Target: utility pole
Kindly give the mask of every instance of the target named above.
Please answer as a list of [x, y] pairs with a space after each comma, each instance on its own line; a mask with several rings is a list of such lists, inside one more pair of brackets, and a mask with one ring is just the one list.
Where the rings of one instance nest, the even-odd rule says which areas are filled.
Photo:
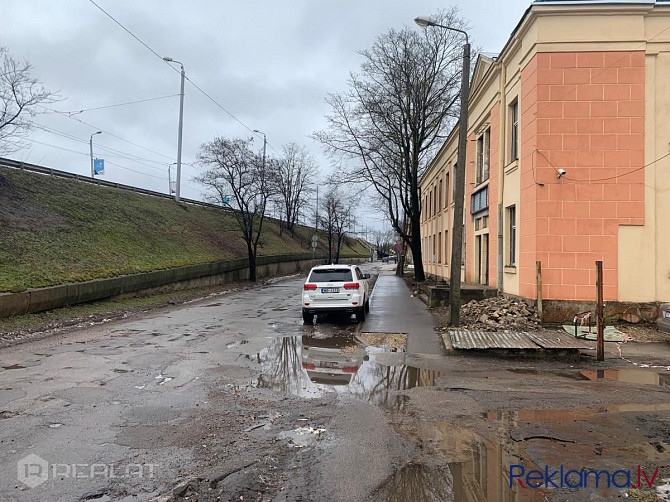
[[466, 34], [466, 42], [463, 48], [463, 62], [460, 103], [459, 130], [457, 168], [455, 173], [456, 195], [454, 210], [454, 226], [452, 234], [452, 259], [450, 275], [450, 309], [452, 326], [459, 326], [460, 316], [461, 286], [461, 270], [463, 235], [463, 221], [465, 189], [465, 175], [467, 140], [468, 114], [470, 59], [470, 45]]
[[465, 189], [465, 174], [467, 139], [470, 66], [470, 55], [471, 49], [467, 32], [458, 28], [440, 25], [430, 18], [420, 16], [414, 19], [419, 26], [426, 27], [432, 26], [458, 32], [465, 36], [465, 43], [463, 47], [462, 77], [461, 81], [460, 102], [459, 131], [457, 165], [454, 182], [455, 190], [454, 211], [452, 237], [452, 259], [450, 267], [450, 326], [459, 326], [460, 314], [461, 284], [461, 270], [463, 235], [463, 221]]
[[179, 114], [178, 142], [177, 165], [175, 199], [176, 203], [180, 201], [180, 190], [181, 168], [182, 147], [183, 127], [183, 114], [184, 96], [185, 72], [183, 64], [169, 57], [164, 57], [163, 60], [169, 63], [176, 63], [180, 65], [181, 69], [180, 107]]
[[102, 134], [102, 131], [98, 131], [90, 135], [90, 160], [91, 178], [95, 177], [94, 163], [93, 152], [93, 136], [98, 134]]

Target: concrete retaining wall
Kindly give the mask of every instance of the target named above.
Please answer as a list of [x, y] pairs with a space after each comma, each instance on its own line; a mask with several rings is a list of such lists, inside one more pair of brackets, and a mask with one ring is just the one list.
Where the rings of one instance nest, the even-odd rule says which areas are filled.
[[[115, 277], [27, 290], [19, 293], [0, 293], [0, 317], [38, 312], [71, 305], [99, 300], [129, 293], [144, 292], [163, 292], [196, 287], [204, 287], [248, 279], [249, 273], [247, 258], [221, 262], [215, 262]], [[323, 262], [324, 256], [313, 259], [311, 253], [301, 254], [267, 256], [257, 257], [257, 278], [280, 276], [306, 271], [316, 264]], [[349, 255], [342, 258], [341, 263], [355, 263], [364, 261], [368, 256]]]

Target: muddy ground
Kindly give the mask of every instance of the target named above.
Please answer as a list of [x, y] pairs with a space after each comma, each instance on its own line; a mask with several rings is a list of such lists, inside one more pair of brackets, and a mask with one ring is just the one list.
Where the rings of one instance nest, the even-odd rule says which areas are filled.
[[[661, 485], [670, 477], [670, 348], [666, 342], [607, 344], [605, 363], [596, 362], [590, 349], [568, 359], [408, 353], [401, 333], [366, 333], [374, 320], [375, 297], [368, 322], [359, 324], [348, 318], [325, 318], [304, 326], [299, 313], [301, 277], [187, 304], [170, 306], [97, 325], [62, 332], [0, 350], [0, 500], [201, 501], [227, 500], [380, 501], [490, 501], [669, 500]], [[49, 463], [46, 478], [32, 488], [17, 477], [23, 461], [31, 452]], [[573, 471], [561, 486], [556, 477], [534, 489], [525, 476], [532, 468], [550, 475], [561, 468]], [[597, 490], [592, 476], [586, 486], [568, 488], [591, 468], [603, 473]], [[606, 487], [605, 476], [623, 471]], [[638, 464], [643, 489], [624, 485], [638, 485]], [[439, 329], [427, 336], [440, 337]]]

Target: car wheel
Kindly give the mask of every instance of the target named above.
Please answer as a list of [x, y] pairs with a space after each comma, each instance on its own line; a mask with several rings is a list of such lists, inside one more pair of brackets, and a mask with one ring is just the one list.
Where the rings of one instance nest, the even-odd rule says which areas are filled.
[[364, 306], [363, 305], [356, 313], [356, 317], [357, 321], [361, 322], [365, 321], [366, 317], [366, 311]]
[[303, 310], [302, 314], [303, 320], [305, 324], [313, 324], [313, 321], [314, 315], [307, 312]]
[[370, 311], [370, 304], [369, 299], [366, 299], [365, 306], [365, 311], [369, 313]]

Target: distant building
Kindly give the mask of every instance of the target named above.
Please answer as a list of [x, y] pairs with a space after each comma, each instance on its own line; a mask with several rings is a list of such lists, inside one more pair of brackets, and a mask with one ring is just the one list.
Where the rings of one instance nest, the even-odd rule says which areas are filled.
[[[543, 1], [530, 5], [498, 57], [479, 56], [473, 75], [469, 105], [463, 273], [464, 280], [495, 286], [507, 293], [536, 299], [536, 260], [542, 263], [543, 298], [562, 300], [594, 300], [595, 260], [604, 261], [604, 300], [643, 302], [670, 301], [670, 1]], [[427, 274], [440, 278], [448, 278], [453, 220], [453, 180], [457, 154], [458, 130], [456, 126], [421, 180], [423, 257]]]

